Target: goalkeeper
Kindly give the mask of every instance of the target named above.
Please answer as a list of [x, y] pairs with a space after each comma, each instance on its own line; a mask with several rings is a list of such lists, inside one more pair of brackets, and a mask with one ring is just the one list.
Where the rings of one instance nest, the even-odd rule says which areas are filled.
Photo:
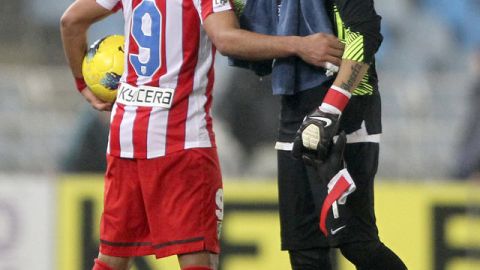
[[[332, 85], [326, 83], [309, 90], [283, 97], [279, 138], [280, 142], [290, 142], [295, 135], [292, 154], [298, 159], [293, 159], [287, 151], [278, 150], [280, 203], [283, 241], [284, 248], [289, 249], [293, 269], [330, 269], [325, 247], [338, 247], [344, 256], [360, 270], [403, 270], [407, 268], [398, 256], [380, 241], [374, 211], [374, 177], [377, 171], [381, 130], [381, 106], [374, 55], [381, 43], [380, 24], [381, 17], [376, 14], [373, 0], [336, 0], [327, 2], [334, 30], [338, 37], [345, 42], [345, 48], [340, 69]], [[346, 145], [344, 151], [331, 146], [333, 136], [340, 130], [346, 133]], [[307, 162], [318, 161], [314, 165], [319, 173], [320, 181], [302, 164], [302, 160]], [[294, 136], [293, 132], [301, 122], [300, 128]], [[338, 159], [344, 157], [337, 162], [331, 162], [332, 157]], [[344, 162], [348, 170], [342, 170]], [[318, 231], [319, 222], [322, 233]], [[338, 143], [343, 141], [341, 136]], [[334, 191], [345, 192], [338, 194]], [[303, 209], [296, 209], [300, 205]]]
[[[271, 0], [259, 1], [247, 1], [240, 19], [243, 27], [271, 31], [268, 26], [272, 25], [269, 14], [262, 14], [268, 7], [268, 3], [279, 4], [278, 22], [274, 31], [281, 35], [295, 34], [306, 35], [310, 31], [334, 33], [346, 44], [340, 69], [334, 80], [326, 74], [326, 70], [313, 68], [299, 59], [291, 58], [276, 59], [272, 73], [273, 93], [281, 96], [280, 124], [277, 143], [279, 204], [280, 212], [282, 250], [288, 250], [293, 270], [328, 270], [332, 268], [329, 255], [330, 247], [338, 247], [344, 256], [360, 270], [402, 270], [407, 269], [399, 257], [380, 241], [374, 211], [374, 177], [377, 171], [381, 130], [381, 105], [374, 56], [381, 43], [380, 25], [381, 17], [375, 12], [373, 0]], [[347, 134], [341, 136], [336, 145], [332, 148], [332, 139], [340, 130]], [[341, 170], [345, 163], [348, 170]], [[233, 63], [245, 67], [244, 63]], [[251, 63], [250, 68], [259, 66]], [[305, 164], [310, 162], [314, 167]]]

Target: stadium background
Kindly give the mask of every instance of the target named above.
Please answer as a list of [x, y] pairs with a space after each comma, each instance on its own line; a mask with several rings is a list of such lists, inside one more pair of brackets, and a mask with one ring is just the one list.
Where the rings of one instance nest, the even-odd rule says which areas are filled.
[[[480, 73], [480, 3], [475, 0], [376, 0], [377, 10], [384, 18], [382, 27], [385, 41], [378, 55], [378, 66], [383, 104], [383, 122], [384, 128], [376, 201], [381, 237], [406, 260], [409, 269], [428, 270], [480, 270], [480, 183], [477, 175], [466, 175], [470, 166], [478, 173], [480, 146], [477, 136], [467, 137], [480, 122], [477, 114]], [[58, 30], [59, 18], [71, 0], [17, 0], [1, 2], [0, 15], [0, 270], [46, 269], [87, 270], [96, 251], [97, 227], [102, 191], [101, 175], [103, 151], [106, 138], [106, 116], [91, 110], [74, 89], [72, 79], [64, 61]], [[215, 107], [216, 131], [225, 179], [226, 212], [223, 236], [224, 254], [222, 261], [222, 270], [253, 269], [289, 269], [286, 254], [279, 251], [279, 233], [276, 201], [275, 174], [276, 159], [273, 146], [279, 100], [269, 95], [269, 77], [258, 79], [247, 72], [227, 67], [225, 58], [218, 57]], [[107, 34], [120, 33], [123, 24], [118, 15], [90, 29], [90, 42]], [[135, 266], [137, 270], [160, 269], [177, 269], [173, 258], [156, 264], [151, 260], [137, 260]], [[353, 269], [346, 262], [338, 261], [338, 270]]]

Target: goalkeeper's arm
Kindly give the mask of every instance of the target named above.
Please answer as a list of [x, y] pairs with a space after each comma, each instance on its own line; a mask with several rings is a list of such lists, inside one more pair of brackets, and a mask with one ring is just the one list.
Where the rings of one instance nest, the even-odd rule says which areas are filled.
[[338, 128], [338, 122], [343, 111], [347, 105], [352, 93], [357, 87], [367, 72], [382, 41], [382, 36], [380, 33], [380, 22], [381, 18], [376, 12], [374, 8], [373, 0], [335, 0], [335, 16], [339, 16], [337, 23], [344, 23], [340, 28], [345, 30], [340, 35], [345, 41], [345, 47], [339, 72], [332, 86], [328, 91], [321, 105], [305, 119], [294, 142], [293, 155], [299, 157], [305, 154], [306, 150], [314, 150], [320, 159], [324, 159], [326, 156], [333, 137], [336, 133]]
[[337, 114], [341, 114], [347, 104], [350, 97], [349, 93], [353, 92], [367, 72], [370, 64], [373, 62], [374, 56], [378, 49], [383, 39], [380, 31], [380, 25], [381, 17], [376, 13], [373, 0], [334, 0], [335, 6], [334, 11], [339, 18], [336, 23], [343, 23], [343, 32], [339, 33], [345, 41], [345, 48], [340, 69], [332, 87], [327, 94], [321, 106], [324, 111]]

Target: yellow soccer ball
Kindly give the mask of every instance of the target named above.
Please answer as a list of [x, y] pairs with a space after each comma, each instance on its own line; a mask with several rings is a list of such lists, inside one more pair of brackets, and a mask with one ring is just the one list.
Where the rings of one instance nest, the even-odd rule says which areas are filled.
[[94, 95], [100, 99], [107, 102], [111, 102], [115, 101], [119, 80], [123, 73], [124, 67], [124, 37], [120, 35], [110, 35], [96, 41], [90, 46], [83, 61], [82, 70], [85, 82]]

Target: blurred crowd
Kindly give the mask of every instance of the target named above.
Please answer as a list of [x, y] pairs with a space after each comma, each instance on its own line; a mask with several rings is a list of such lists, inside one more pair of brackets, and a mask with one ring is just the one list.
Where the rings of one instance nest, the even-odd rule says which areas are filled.
[[[476, 140], [480, 133], [479, 107], [480, 99], [480, 2], [476, 0], [377, 0], [376, 9], [383, 16], [382, 31], [385, 38], [377, 57], [383, 106], [383, 118], [384, 134], [382, 138], [380, 176], [385, 179], [430, 179], [447, 178], [464, 179], [476, 176], [480, 167], [480, 141]], [[55, 173], [59, 171], [102, 171], [107, 137], [108, 115], [93, 112], [75, 91], [63, 56], [58, 29], [59, 19], [63, 11], [71, 2], [66, 0], [18, 0], [4, 2], [0, 11], [0, 91], [3, 97], [0, 101], [0, 172]], [[225, 175], [271, 177], [275, 175], [276, 160], [273, 147], [275, 138], [279, 99], [271, 96], [270, 77], [259, 78], [247, 71], [227, 67], [226, 58], [218, 57], [216, 96], [214, 111], [217, 138], [222, 165]], [[118, 14], [90, 30], [90, 42], [107, 34], [121, 33], [123, 24]]]

